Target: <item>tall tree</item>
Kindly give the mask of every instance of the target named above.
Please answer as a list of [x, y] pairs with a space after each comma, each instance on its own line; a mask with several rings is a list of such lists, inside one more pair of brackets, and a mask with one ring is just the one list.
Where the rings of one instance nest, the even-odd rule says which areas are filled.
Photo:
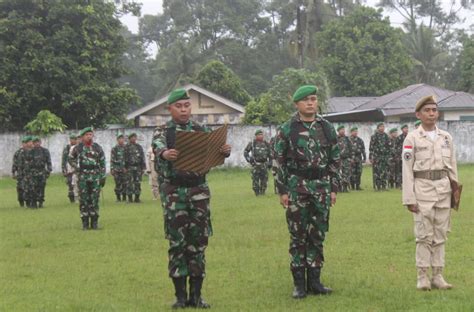
[[458, 89], [467, 92], [474, 93], [474, 34], [469, 37], [464, 39], [463, 43], [463, 47], [459, 57], [460, 79], [458, 83]]
[[352, 14], [329, 23], [322, 32], [318, 34], [317, 41], [323, 59], [322, 64], [328, 76], [331, 88], [336, 95], [351, 96], [369, 96], [382, 95], [404, 86], [404, 78], [409, 75], [411, 68], [411, 61], [402, 44], [401, 40], [402, 32], [392, 28], [388, 19], [383, 19], [380, 11], [366, 7], [359, 7]]
[[118, 11], [114, 3], [101, 1], [72, 1], [3, 0], [0, 5], [0, 83], [2, 87], [0, 93], [3, 108], [0, 114], [0, 128], [10, 130], [19, 130], [42, 109], [47, 109], [60, 117], [70, 129], [87, 125], [101, 126], [108, 122], [116, 122], [122, 119], [130, 104], [137, 101], [135, 90], [119, 85], [117, 80], [124, 72], [122, 57], [126, 47], [124, 39], [120, 33], [122, 26], [116, 15], [123, 13]]

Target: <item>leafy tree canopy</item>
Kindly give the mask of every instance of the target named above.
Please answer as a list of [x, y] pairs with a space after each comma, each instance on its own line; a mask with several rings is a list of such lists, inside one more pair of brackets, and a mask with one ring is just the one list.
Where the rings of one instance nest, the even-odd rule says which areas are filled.
[[66, 125], [63, 124], [61, 118], [60, 118], [54, 114], [47, 110], [41, 110], [37, 115], [35, 119], [29, 122], [24, 128], [24, 129], [33, 134], [44, 136], [48, 136], [56, 132], [62, 132], [66, 129]]

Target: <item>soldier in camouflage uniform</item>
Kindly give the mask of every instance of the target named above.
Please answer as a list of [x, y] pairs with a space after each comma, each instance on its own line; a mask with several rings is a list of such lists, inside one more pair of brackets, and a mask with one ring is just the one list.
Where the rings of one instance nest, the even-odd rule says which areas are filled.
[[294, 285], [293, 297], [297, 299], [305, 297], [307, 293], [314, 294], [329, 294], [332, 290], [324, 286], [320, 281], [321, 269], [324, 263], [323, 244], [329, 225], [329, 216], [330, 206], [336, 203], [336, 194], [339, 188], [339, 171], [341, 163], [335, 128], [327, 121], [317, 114], [318, 106], [315, 86], [301, 86], [293, 95], [293, 100], [298, 111], [291, 119], [281, 125], [277, 133], [274, 146], [277, 165], [277, 186], [280, 197], [280, 202], [286, 210], [286, 215], [290, 237], [289, 251]]
[[271, 161], [272, 161], [270, 144], [264, 140], [263, 131], [258, 129], [255, 133], [255, 139], [248, 143], [248, 144], [244, 150], [244, 156], [248, 163], [250, 163], [252, 167], [252, 187], [257, 197], [258, 195], [264, 195], [267, 187], [268, 177], [268, 168], [271, 168]]
[[71, 148], [71, 147], [76, 145], [77, 143], [77, 135], [73, 134], [72, 133], [69, 137], [69, 144], [67, 144], [64, 148], [62, 152], [62, 163], [61, 161], [62, 173], [63, 175], [66, 179], [66, 183], [68, 187], [68, 199], [69, 197], [71, 203], [74, 203], [75, 199], [74, 191], [73, 178], [73, 173], [68, 171], [68, 159]]
[[369, 160], [373, 166], [373, 184], [375, 190], [386, 190], [387, 186], [388, 174], [389, 167], [388, 166], [388, 161], [391, 153], [390, 142], [389, 136], [385, 132], [385, 127], [383, 123], [379, 123], [375, 134], [371, 136], [369, 148]]
[[27, 208], [38, 208], [37, 206], [34, 183], [34, 180], [32, 175], [34, 162], [35, 161], [34, 157], [33, 144], [33, 136], [27, 136], [26, 141], [27, 146], [22, 155], [23, 173], [22, 178], [23, 184], [22, 182], [23, 190], [23, 198]]
[[[205, 272], [205, 251], [208, 244], [208, 239], [212, 232], [209, 203], [210, 193], [205, 175], [201, 175], [191, 172], [180, 171], [174, 168], [173, 163], [179, 156], [179, 152], [175, 148], [176, 131], [184, 131], [188, 132], [201, 131], [209, 132], [209, 128], [202, 126], [189, 119], [191, 114], [191, 104], [187, 92], [183, 89], [177, 89], [170, 93], [167, 103], [172, 119], [164, 125], [155, 129], [152, 144], [156, 158], [160, 184], [160, 195], [163, 209], [165, 230], [166, 237], [169, 241], [169, 275], [172, 279], [175, 289], [176, 301], [172, 308], [183, 308], [187, 306], [202, 308], [210, 307], [201, 297], [201, 290]], [[229, 156], [231, 149], [229, 145], [223, 145], [220, 150], [222, 154]], [[190, 292], [188, 300], [186, 285], [188, 275]]]
[[17, 192], [17, 198], [19, 203], [21, 207], [24, 207], [24, 180], [23, 182], [24, 176], [24, 155], [25, 151], [28, 147], [28, 137], [22, 137], [22, 147], [17, 150], [14, 155], [13, 159], [12, 172], [12, 176], [17, 182], [16, 188]]
[[31, 173], [33, 181], [33, 195], [34, 193], [33, 206], [35, 207], [42, 208], [45, 197], [45, 191], [46, 181], [50, 174], [52, 170], [51, 156], [49, 150], [41, 146], [41, 141], [39, 137], [35, 136], [33, 139], [34, 146], [32, 151], [34, 159], [31, 168]]
[[128, 201], [131, 203], [133, 200], [132, 196], [135, 195], [134, 202], [138, 203], [140, 202], [141, 186], [142, 176], [146, 169], [145, 156], [142, 146], [137, 143], [137, 135], [133, 133], [129, 135], [129, 141], [125, 148], [124, 155], [125, 168], [127, 173], [128, 179], [127, 187]]
[[395, 170], [396, 178], [395, 180], [397, 188], [401, 188], [402, 184], [402, 159], [401, 155], [403, 150], [403, 142], [405, 139], [408, 133], [408, 125], [404, 124], [401, 128], [402, 132], [397, 138], [395, 142], [395, 151], [394, 151], [396, 166]]
[[388, 177], [388, 186], [389, 188], [393, 188], [397, 187], [396, 184], [396, 170], [397, 162], [399, 157], [396, 153], [396, 140], [398, 136], [398, 130], [397, 128], [393, 128], [389, 130], [390, 146], [389, 168]]
[[125, 138], [123, 134], [119, 134], [117, 137], [117, 145], [114, 146], [111, 151], [111, 166], [110, 170], [115, 182], [115, 191], [117, 202], [126, 201], [126, 196], [128, 180], [128, 176], [125, 167]]
[[338, 135], [337, 139], [339, 147], [340, 153], [341, 162], [340, 175], [340, 182], [341, 192], [348, 192], [349, 190], [351, 175], [351, 162], [352, 146], [349, 139], [345, 134], [345, 127], [341, 124], [337, 129]]
[[351, 188], [357, 190], [362, 190], [361, 186], [361, 177], [362, 173], [363, 165], [366, 161], [366, 154], [364, 141], [358, 136], [358, 127], [352, 127], [350, 131], [351, 131], [351, 135], [349, 139], [352, 145], [351, 150]]
[[91, 229], [98, 229], [99, 207], [99, 199], [101, 187], [105, 185], [106, 164], [105, 155], [99, 144], [93, 142], [93, 131], [91, 127], [87, 127], [80, 132], [81, 142], [76, 147], [72, 149], [69, 160], [69, 164], [73, 167], [78, 176], [78, 181], [80, 197], [80, 213], [82, 221], [83, 230], [89, 229], [89, 224]]
[[273, 178], [274, 184], [274, 194], [278, 194], [278, 191], [276, 183], [276, 176], [277, 172], [276, 170], [277, 164], [276, 164], [274, 148], [275, 136], [273, 136], [270, 140], [271, 153], [272, 163], [271, 170]]

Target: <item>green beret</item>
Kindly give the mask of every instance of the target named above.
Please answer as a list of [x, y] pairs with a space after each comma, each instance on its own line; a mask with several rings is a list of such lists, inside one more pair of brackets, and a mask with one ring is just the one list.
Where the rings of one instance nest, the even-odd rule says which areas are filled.
[[359, 128], [355, 126], [350, 129], [351, 132], [359, 130], [357, 129]]
[[29, 141], [28, 137], [29, 139], [29, 136], [24, 136], [21, 140], [22, 143], [25, 143]]
[[398, 131], [398, 129], [397, 128], [393, 128], [389, 130], [390, 135], [391, 134]]
[[69, 139], [77, 139], [77, 135], [75, 134], [70, 134], [69, 137]]
[[337, 127], [337, 131], [338, 131], [345, 128], [345, 126], [344, 125], [340, 125]]
[[41, 140], [40, 139], [39, 136], [32, 136], [31, 139], [33, 142], [37, 142]]
[[377, 124], [377, 128], [384, 125], [384, 124], [385, 123], [381, 122]]
[[168, 97], [167, 102], [168, 105], [172, 104], [182, 99], [188, 99], [190, 98], [186, 90], [182, 88], [178, 88], [180, 89], [176, 89], [171, 92]]
[[294, 93], [292, 98], [294, 102], [297, 102], [309, 95], [316, 94], [317, 90], [317, 87], [313, 85], [306, 85], [299, 87]]
[[137, 136], [137, 134], [133, 132], [134, 133], [130, 133], [128, 136], [129, 139], [135, 136], [136, 138]]
[[261, 134], [263, 134], [263, 131], [259, 129], [255, 131], [255, 136]]
[[31, 139], [34, 138], [30, 135], [26, 136], [25, 136], [24, 140], [25, 138], [25, 142], [29, 142], [33, 140]]
[[93, 132], [93, 131], [92, 127], [87, 127], [83, 129], [82, 129], [79, 134], [81, 137], [87, 133], [89, 132]]
[[116, 137], [116, 139], [124, 138], [124, 134], [118, 134]]
[[403, 124], [400, 129], [408, 128], [408, 125], [407, 124]]
[[418, 112], [424, 105], [431, 104], [436, 104], [437, 106], [437, 102], [436, 99], [434, 95], [428, 95], [430, 96], [425, 96], [420, 99], [416, 104], [415, 108], [415, 112]]
[[416, 120], [414, 124], [415, 126], [419, 126], [421, 124], [421, 120]]

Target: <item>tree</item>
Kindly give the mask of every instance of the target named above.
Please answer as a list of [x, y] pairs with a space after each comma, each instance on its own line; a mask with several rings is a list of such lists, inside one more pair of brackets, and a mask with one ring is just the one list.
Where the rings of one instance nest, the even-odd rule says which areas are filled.
[[62, 132], [66, 129], [66, 125], [63, 124], [61, 118], [52, 113], [48, 110], [41, 110], [37, 115], [35, 119], [30, 122], [23, 128], [33, 134], [41, 136], [48, 136], [56, 132]]
[[19, 130], [42, 109], [47, 109], [61, 117], [65, 124], [71, 128], [82, 127], [88, 125], [101, 126], [109, 122], [116, 122], [122, 120], [130, 105], [138, 101], [135, 91], [130, 88], [122, 86], [116, 81], [124, 72], [122, 56], [126, 48], [126, 42], [121, 34], [122, 26], [116, 16], [124, 12], [117, 9], [114, 3], [101, 1], [63, 1], [5, 0], [0, 3], [0, 74], [1, 96], [4, 109], [0, 115], [1, 128], [5, 130]]
[[404, 78], [409, 75], [411, 68], [411, 61], [402, 44], [401, 40], [402, 32], [392, 28], [388, 19], [382, 19], [381, 12], [367, 7], [360, 7], [348, 16], [330, 22], [317, 37], [317, 41], [322, 58], [322, 63], [329, 80], [331, 88], [337, 96], [373, 96], [385, 94], [404, 86]]
[[472, 35], [463, 41], [463, 48], [461, 53], [459, 57], [460, 77], [460, 81], [458, 82], [458, 86], [459, 90], [466, 91], [464, 92], [474, 93], [474, 35]]
[[290, 68], [285, 70], [279, 75], [275, 76], [272, 82], [272, 87], [266, 92], [262, 94], [258, 100], [250, 102], [246, 109], [245, 116], [243, 122], [246, 124], [279, 124], [287, 120], [295, 111], [292, 99], [292, 94], [302, 85], [310, 84], [318, 86], [318, 100], [320, 112], [324, 112], [329, 94], [329, 88], [325, 76], [320, 72], [314, 72], [304, 69], [298, 69]]
[[200, 70], [197, 75], [195, 81], [200, 86], [227, 98], [241, 105], [246, 105], [252, 99], [245, 89], [243, 89], [239, 78], [235, 73], [219, 61], [211, 61]]

